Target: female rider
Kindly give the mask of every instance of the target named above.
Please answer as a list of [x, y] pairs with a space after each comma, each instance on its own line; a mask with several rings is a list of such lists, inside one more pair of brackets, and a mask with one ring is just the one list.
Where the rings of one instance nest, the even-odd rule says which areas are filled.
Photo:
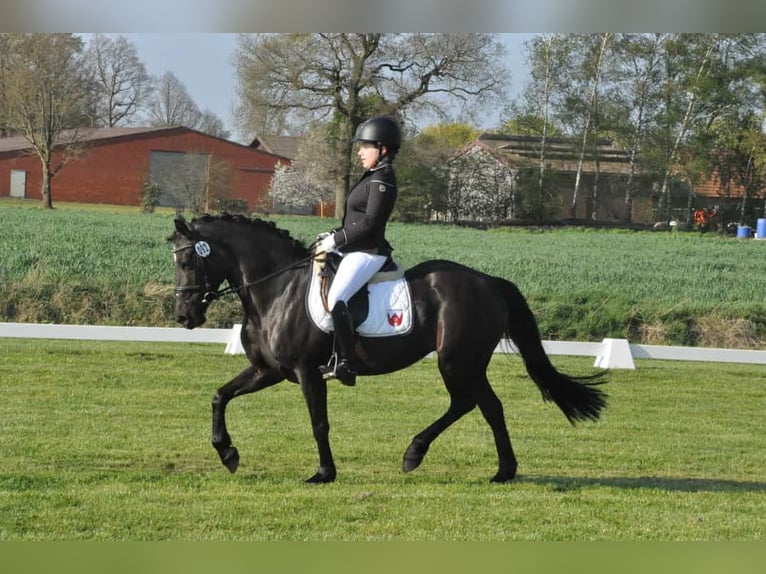
[[397, 199], [397, 183], [392, 163], [401, 145], [401, 132], [397, 123], [388, 117], [373, 117], [360, 125], [353, 141], [359, 142], [358, 154], [365, 172], [346, 195], [342, 226], [332, 232], [319, 234], [317, 251], [337, 251], [342, 257], [339, 267], [328, 294], [328, 306], [331, 312], [335, 334], [335, 352], [328, 366], [320, 368], [325, 379], [337, 378], [345, 385], [353, 386], [356, 381], [356, 373], [350, 363], [354, 355], [355, 331], [347, 305], [350, 298], [372, 278], [382, 267], [393, 250], [385, 237], [386, 225]]

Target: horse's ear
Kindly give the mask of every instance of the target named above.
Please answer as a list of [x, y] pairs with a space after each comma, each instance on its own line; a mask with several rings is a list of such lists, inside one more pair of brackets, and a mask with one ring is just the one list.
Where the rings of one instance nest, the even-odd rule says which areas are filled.
[[174, 220], [175, 227], [178, 232], [182, 235], [190, 239], [192, 234], [192, 229], [182, 215], [177, 215]]

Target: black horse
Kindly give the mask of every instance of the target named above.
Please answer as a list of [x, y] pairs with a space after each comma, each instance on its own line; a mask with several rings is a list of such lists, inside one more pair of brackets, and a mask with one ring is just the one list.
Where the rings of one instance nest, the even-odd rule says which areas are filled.
[[[225, 214], [217, 217], [206, 215], [189, 222], [177, 216], [172, 241], [176, 272], [176, 320], [190, 330], [204, 323], [208, 304], [225, 293], [236, 293], [242, 302], [244, 317], [241, 340], [251, 365], [216, 392], [212, 402], [212, 442], [226, 468], [235, 473], [240, 461], [225, 424], [225, 409], [230, 399], [269, 387], [285, 379], [300, 384], [306, 401], [319, 454], [319, 469], [307, 482], [326, 483], [336, 479], [336, 469], [330, 447], [326, 384], [317, 368], [327, 363], [332, 351], [332, 337], [313, 325], [306, 311], [305, 304], [313, 251], [270, 222]], [[572, 424], [580, 420], [597, 420], [606, 403], [606, 395], [593, 385], [601, 383], [602, 373], [580, 378], [560, 373], [551, 363], [543, 348], [536, 320], [522, 294], [513, 283], [449, 261], [433, 259], [407, 270], [405, 275], [411, 286], [414, 318], [409, 334], [380, 338], [358, 337], [355, 364], [359, 375], [376, 375], [401, 370], [435, 350], [439, 369], [451, 399], [446, 413], [414, 437], [404, 454], [403, 469], [407, 473], [420, 465], [432, 442], [453, 423], [477, 406], [493, 432], [500, 466], [492, 482], [508, 482], [516, 475], [517, 465], [500, 402], [487, 379], [486, 370], [500, 339], [509, 336], [525, 363], [526, 369], [546, 400], [554, 402]], [[225, 280], [229, 287], [218, 290]]]

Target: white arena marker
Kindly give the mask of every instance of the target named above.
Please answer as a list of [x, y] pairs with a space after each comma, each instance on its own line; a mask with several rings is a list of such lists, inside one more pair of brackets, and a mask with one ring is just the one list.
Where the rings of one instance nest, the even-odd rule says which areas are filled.
[[602, 342], [602, 347], [595, 360], [594, 367], [610, 369], [635, 369], [633, 358], [629, 343], [627, 339], [621, 339], [605, 338]]

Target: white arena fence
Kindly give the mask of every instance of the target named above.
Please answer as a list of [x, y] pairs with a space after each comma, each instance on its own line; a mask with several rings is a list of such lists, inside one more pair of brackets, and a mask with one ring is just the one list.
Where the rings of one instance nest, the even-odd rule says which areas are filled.
[[[240, 341], [241, 324], [237, 324], [231, 329], [200, 328], [192, 330], [180, 328], [110, 326], [65, 325], [0, 322], [0, 338], [23, 338], [162, 342], [220, 343], [225, 345], [225, 354], [245, 354]], [[588, 356], [595, 357], [594, 367], [617, 369], [635, 369], [634, 359], [651, 359], [756, 364], [766, 364], [766, 351], [752, 350], [631, 344], [625, 339], [607, 338], [599, 342], [542, 341], [546, 352], [551, 355]], [[502, 340], [494, 352], [501, 353], [514, 353], [515, 349], [508, 340]]]

